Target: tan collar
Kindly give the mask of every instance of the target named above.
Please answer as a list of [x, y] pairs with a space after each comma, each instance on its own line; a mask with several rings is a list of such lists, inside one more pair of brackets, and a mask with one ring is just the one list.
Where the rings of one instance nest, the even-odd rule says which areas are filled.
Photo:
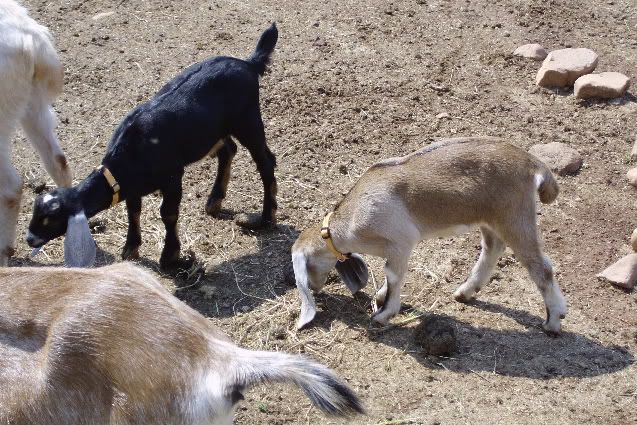
[[350, 254], [344, 254], [339, 251], [334, 245], [330, 232], [329, 227], [329, 222], [333, 212], [330, 212], [324, 217], [320, 234], [322, 239], [324, 240], [328, 248], [336, 257], [338, 261], [343, 262], [350, 258]]
[[111, 187], [113, 192], [111, 207], [115, 205], [119, 202], [119, 198], [120, 186], [114, 177], [110, 170], [103, 165], [101, 165], [96, 168], [96, 171], [101, 172], [104, 176], [108, 183]]

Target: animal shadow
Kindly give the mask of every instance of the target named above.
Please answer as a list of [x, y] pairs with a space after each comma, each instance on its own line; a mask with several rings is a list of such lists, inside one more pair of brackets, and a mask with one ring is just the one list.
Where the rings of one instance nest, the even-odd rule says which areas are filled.
[[258, 249], [256, 253], [214, 262], [210, 264], [202, 264], [197, 260], [188, 270], [180, 270], [170, 274], [162, 273], [157, 262], [146, 258], [139, 259], [138, 263], [173, 281], [175, 288], [174, 295], [205, 316], [210, 317], [227, 317], [242, 313], [247, 313], [262, 304], [283, 294], [296, 285], [292, 267], [290, 250], [299, 233], [295, 228], [280, 223], [272, 228], [255, 232], [248, 231], [256, 237]]
[[353, 297], [336, 294], [319, 294], [316, 298], [320, 310], [315, 325], [329, 329], [332, 321], [337, 320], [365, 331], [369, 339], [408, 352], [423, 366], [429, 368], [444, 368], [457, 373], [490, 372], [499, 375], [537, 379], [551, 379], [565, 377], [590, 377], [617, 372], [634, 363], [634, 356], [626, 349], [616, 346], [606, 346], [588, 337], [567, 331], [558, 337], [547, 336], [540, 328], [541, 318], [525, 312], [483, 301], [475, 301], [468, 305], [490, 312], [503, 314], [525, 326], [527, 330], [503, 330], [477, 326], [450, 316], [445, 316], [456, 332], [457, 351], [448, 357], [428, 356], [415, 340], [413, 325], [381, 327], [371, 323], [367, 309], [370, 299], [366, 294]]

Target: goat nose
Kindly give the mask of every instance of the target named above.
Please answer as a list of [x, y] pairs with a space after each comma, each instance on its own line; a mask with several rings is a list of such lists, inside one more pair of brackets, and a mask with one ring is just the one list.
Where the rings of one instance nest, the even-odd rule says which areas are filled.
[[42, 245], [43, 245], [43, 240], [35, 235], [29, 231], [26, 238], [27, 243], [30, 247], [34, 247], [36, 248]]

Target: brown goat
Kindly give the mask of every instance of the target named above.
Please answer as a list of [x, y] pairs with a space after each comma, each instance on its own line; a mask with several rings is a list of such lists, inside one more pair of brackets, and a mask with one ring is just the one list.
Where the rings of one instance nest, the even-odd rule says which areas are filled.
[[324, 285], [329, 271], [335, 267], [350, 290], [356, 292], [367, 284], [367, 267], [359, 255], [351, 254], [337, 262], [336, 253], [362, 253], [385, 258], [385, 285], [378, 291], [377, 300], [384, 305], [373, 316], [374, 320], [384, 324], [400, 310], [400, 292], [412, 250], [421, 240], [465, 232], [474, 226], [480, 228], [482, 235], [482, 252], [468, 279], [454, 293], [455, 299], [462, 302], [471, 300], [491, 276], [493, 268], [507, 245], [511, 247], [538, 287], [544, 299], [547, 313], [544, 329], [550, 333], [560, 333], [561, 321], [567, 311], [566, 303], [554, 278], [550, 260], [542, 252], [536, 224], [536, 190], [543, 204], [552, 202], [558, 194], [558, 186], [550, 170], [539, 160], [524, 150], [496, 138], [471, 137], [442, 140], [403, 157], [384, 160], [368, 168], [326, 221], [323, 232], [317, 225], [303, 231], [291, 249], [296, 282], [302, 302], [299, 329], [314, 319], [316, 308], [310, 290], [319, 291]]
[[0, 269], [0, 424], [25, 425], [175, 424], [231, 424], [235, 406], [250, 385], [270, 381], [289, 381], [301, 387], [315, 405], [328, 413], [342, 415], [362, 411], [358, 398], [328, 369], [302, 357], [275, 352], [251, 351], [238, 347], [207, 319], [174, 297], [149, 273], [127, 262], [96, 269], [27, 268]]

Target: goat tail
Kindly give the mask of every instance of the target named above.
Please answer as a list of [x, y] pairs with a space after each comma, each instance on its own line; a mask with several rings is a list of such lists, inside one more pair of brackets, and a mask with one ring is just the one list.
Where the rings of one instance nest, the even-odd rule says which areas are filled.
[[278, 32], [275, 22], [270, 27], [263, 32], [258, 42], [255, 50], [251, 56], [247, 60], [259, 75], [263, 75], [269, 62], [270, 64], [272, 54], [278, 39]]
[[255, 351], [240, 349], [239, 353], [235, 353], [237, 362], [235, 372], [236, 384], [245, 387], [258, 383], [273, 382], [290, 382], [300, 387], [305, 393], [314, 405], [327, 414], [342, 416], [365, 412], [358, 398], [330, 369], [301, 356], [277, 352]]
[[52, 102], [62, 91], [63, 85], [63, 67], [53, 45], [52, 39], [50, 34], [46, 28], [40, 26], [40, 31], [32, 33], [32, 44], [29, 48], [29, 53], [32, 57], [34, 68], [33, 78], [35, 83], [42, 86]]
[[543, 163], [539, 162], [535, 177], [536, 186], [539, 194], [540, 201], [545, 204], [550, 204], [557, 198], [559, 191], [559, 186], [553, 174], [547, 166]]

